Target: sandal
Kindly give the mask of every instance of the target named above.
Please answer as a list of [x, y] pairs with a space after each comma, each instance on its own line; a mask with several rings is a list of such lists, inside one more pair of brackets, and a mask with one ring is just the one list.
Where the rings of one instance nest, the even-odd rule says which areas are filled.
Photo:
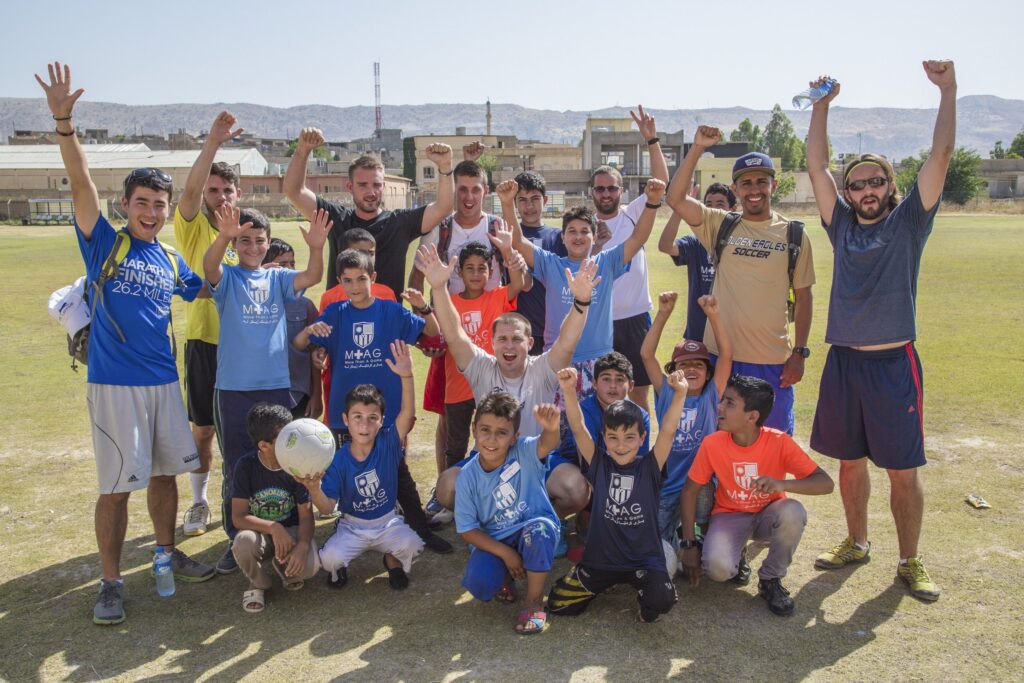
[[253, 588], [243, 592], [242, 606], [244, 611], [248, 613], [257, 614], [262, 612], [265, 607], [265, 589]]
[[538, 611], [523, 610], [518, 616], [515, 628], [516, 632], [522, 635], [531, 635], [541, 633], [547, 628], [547, 612], [538, 610]]
[[275, 558], [272, 561], [272, 565], [275, 571], [281, 579], [284, 589], [290, 591], [300, 590], [304, 585], [304, 581], [301, 577], [293, 576], [287, 576], [285, 572], [285, 565], [281, 563]]
[[510, 582], [503, 585], [495, 596], [495, 600], [504, 604], [511, 604], [517, 601], [518, 595], [514, 582]]

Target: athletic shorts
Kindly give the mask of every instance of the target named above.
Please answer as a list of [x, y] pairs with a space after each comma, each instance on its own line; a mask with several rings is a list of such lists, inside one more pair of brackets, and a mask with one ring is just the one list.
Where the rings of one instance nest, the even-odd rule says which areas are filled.
[[432, 359], [428, 371], [424, 389], [424, 401], [423, 406], [425, 410], [444, 416], [446, 375], [445, 370], [445, 359], [443, 355]]
[[199, 466], [199, 457], [190, 431], [179, 384], [175, 382], [154, 386], [129, 386], [98, 384], [87, 384], [87, 400], [90, 418], [100, 494], [124, 493], [147, 487], [151, 476], [173, 476], [194, 470]]
[[[547, 572], [551, 570], [559, 537], [558, 526], [554, 521], [545, 517], [530, 519], [520, 530], [498, 541], [515, 549], [521, 556], [524, 568], [527, 572]], [[505, 583], [507, 569], [502, 558], [474, 546], [467, 563], [462, 584], [477, 600], [488, 601], [494, 597]]]
[[646, 372], [640, 351], [643, 342], [653, 323], [648, 312], [634, 316], [613, 321], [613, 349], [622, 354], [628, 359], [632, 366], [635, 385], [639, 387], [648, 386], [652, 383]]
[[[772, 386], [775, 395], [773, 408], [764, 426], [778, 429], [792, 436], [794, 431], [795, 419], [793, 410], [795, 393], [792, 385], [785, 388], [780, 387], [780, 378], [785, 364], [759, 364], [742, 362], [733, 360], [732, 374], [751, 376], [765, 380]], [[712, 355], [713, 362], [717, 363], [717, 356]]]
[[185, 346], [184, 372], [185, 376], [185, 388], [188, 410], [188, 419], [197, 426], [214, 426], [213, 397], [217, 371], [217, 345], [198, 340], [187, 340]]
[[902, 347], [877, 351], [861, 351], [847, 347], [833, 346], [829, 350], [821, 378], [818, 401], [809, 446], [819, 453], [842, 460], [858, 459], [866, 456], [879, 467], [896, 470], [916, 468], [926, 464], [923, 431], [923, 381], [920, 361], [912, 342]]

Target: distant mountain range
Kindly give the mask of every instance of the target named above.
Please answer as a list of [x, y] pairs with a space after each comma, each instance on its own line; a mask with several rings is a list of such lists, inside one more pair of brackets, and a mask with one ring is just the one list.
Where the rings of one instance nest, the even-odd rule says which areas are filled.
[[[183, 129], [194, 134], [206, 130], [218, 112], [226, 108], [233, 112], [248, 132], [267, 137], [294, 137], [303, 126], [320, 126], [328, 140], [341, 141], [370, 136], [375, 125], [372, 106], [336, 107], [316, 104], [282, 108], [243, 103], [175, 104], [141, 106], [83, 101], [76, 108], [76, 124], [83, 128], [106, 128], [111, 133], [170, 133]], [[929, 147], [935, 118], [935, 109], [862, 108], [835, 107], [830, 115], [829, 130], [835, 153], [866, 151], [880, 152], [897, 160]], [[578, 143], [587, 117], [629, 116], [629, 108], [615, 107], [592, 111], [560, 111], [532, 109], [512, 104], [492, 104], [493, 132], [547, 142]], [[958, 144], [971, 148], [986, 158], [996, 139], [1008, 144], [1024, 125], [1024, 101], [984, 95], [963, 97], [958, 100]], [[385, 128], [400, 128], [405, 136], [430, 133], [453, 134], [456, 127], [465, 127], [469, 133], [482, 133], [485, 128], [485, 108], [483, 104], [425, 104], [421, 105], [386, 105], [382, 108]], [[651, 110], [661, 130], [671, 133], [683, 128], [689, 140], [697, 124], [717, 125], [728, 133], [747, 117], [763, 128], [770, 118], [770, 111], [734, 107], [713, 109]], [[49, 129], [53, 124], [43, 99], [0, 98], [0, 131], [4, 142], [14, 129]], [[798, 135], [806, 135], [810, 112], [786, 111]]]

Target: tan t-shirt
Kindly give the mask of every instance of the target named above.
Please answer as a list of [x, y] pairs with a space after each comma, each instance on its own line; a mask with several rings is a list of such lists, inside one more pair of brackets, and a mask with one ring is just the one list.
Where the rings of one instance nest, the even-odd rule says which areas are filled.
[[[185, 220], [176, 206], [174, 216], [174, 232], [177, 249], [187, 264], [194, 272], [203, 277], [203, 256], [217, 236], [217, 232], [201, 209], [191, 221]], [[219, 337], [219, 318], [214, 300], [209, 298], [195, 300], [186, 304], [186, 340], [199, 340], [216, 345]], [[224, 265], [238, 265], [238, 258], [233, 248], [229, 247], [226, 251], [223, 261]]]
[[[719, 301], [721, 323], [729, 334], [737, 361], [762, 364], [783, 364], [793, 352], [788, 330], [787, 307], [788, 287], [787, 219], [774, 212], [770, 220], [764, 221], [741, 220], [734, 229], [717, 268], [712, 292]], [[720, 227], [726, 216], [726, 211], [702, 207], [702, 223], [691, 228], [704, 247], [712, 255]], [[794, 288], [799, 289], [814, 285], [815, 279], [810, 241], [805, 230], [794, 273]], [[716, 354], [718, 349], [710, 324], [706, 327], [704, 341], [710, 351]]]

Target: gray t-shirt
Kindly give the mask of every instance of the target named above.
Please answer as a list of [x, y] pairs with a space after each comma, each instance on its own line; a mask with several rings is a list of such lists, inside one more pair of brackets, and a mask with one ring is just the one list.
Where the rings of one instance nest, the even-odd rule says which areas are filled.
[[823, 225], [834, 248], [834, 272], [830, 298], [826, 337], [826, 343], [843, 346], [859, 346], [883, 344], [916, 339], [916, 290], [922, 252], [933, 225], [939, 202], [929, 211], [924, 210], [916, 183], [908, 195], [883, 221], [872, 225], [860, 225], [853, 209], [840, 197], [837, 202], [829, 225]]
[[528, 357], [525, 373], [518, 379], [508, 379], [501, 374], [494, 356], [475, 346], [473, 346], [474, 355], [468, 365], [462, 371], [473, 392], [474, 400], [478, 403], [488, 394], [496, 390], [505, 391], [518, 399], [522, 407], [519, 437], [538, 436], [542, 431], [533, 414], [534, 405], [552, 402], [558, 385], [557, 376], [548, 363], [548, 351], [541, 355]]

